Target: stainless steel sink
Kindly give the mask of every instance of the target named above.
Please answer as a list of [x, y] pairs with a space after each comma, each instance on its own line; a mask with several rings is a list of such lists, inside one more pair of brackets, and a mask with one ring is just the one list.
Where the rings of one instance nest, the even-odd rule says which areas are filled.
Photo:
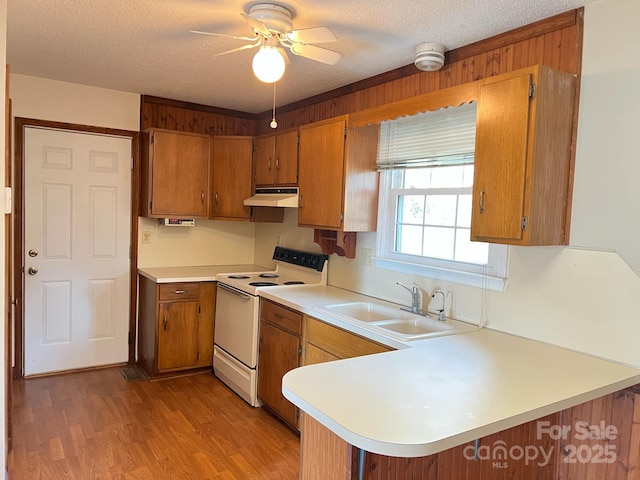
[[404, 341], [413, 340], [448, 334], [457, 333], [474, 329], [476, 327], [451, 319], [440, 321], [431, 316], [424, 316], [401, 310], [400, 307], [395, 307], [373, 302], [346, 302], [333, 304], [315, 306], [314, 309], [332, 315], [352, 324], [360, 325], [382, 334]]

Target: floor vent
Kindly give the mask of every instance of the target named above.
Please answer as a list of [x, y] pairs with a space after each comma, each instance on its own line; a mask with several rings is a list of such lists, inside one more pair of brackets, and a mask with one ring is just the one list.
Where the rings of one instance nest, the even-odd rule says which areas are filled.
[[131, 381], [146, 380], [146, 378], [142, 372], [139, 367], [134, 365], [135, 366], [128, 366], [120, 368], [120, 370], [123, 376], [127, 381]]

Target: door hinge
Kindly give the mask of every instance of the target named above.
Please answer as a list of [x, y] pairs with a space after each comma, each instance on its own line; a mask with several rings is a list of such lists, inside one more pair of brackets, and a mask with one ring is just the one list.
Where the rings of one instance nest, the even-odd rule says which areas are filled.
[[297, 143], [299, 146], [300, 142], [300, 137], [298, 134], [297, 139]]
[[531, 83], [529, 89], [529, 98], [532, 99], [534, 98], [535, 92], [535, 84]]
[[296, 424], [299, 424], [300, 416], [300, 411], [297, 407], [296, 410], [296, 415], [295, 413], [296, 420]]
[[199, 361], [200, 357], [200, 352], [197, 352], [197, 355], [196, 360]]
[[303, 346], [299, 345], [298, 350], [298, 356], [301, 357], [302, 353], [302, 347]]
[[154, 142], [154, 135], [155, 134], [151, 133], [150, 138], [150, 143], [153, 144]]
[[347, 128], [345, 125], [344, 130], [344, 136], [346, 139], [347, 135]]
[[342, 212], [340, 212], [340, 221], [342, 222], [344, 219], [344, 213]]
[[128, 332], [128, 345], [131, 345], [132, 341], [132, 333], [130, 332]]
[[201, 305], [198, 305], [198, 312], [200, 315], [201, 311]]
[[527, 227], [527, 217], [523, 215], [521, 223], [521, 227], [522, 231], [526, 231]]
[[133, 155], [130, 159], [130, 170], [133, 170], [134, 168], [134, 160]]

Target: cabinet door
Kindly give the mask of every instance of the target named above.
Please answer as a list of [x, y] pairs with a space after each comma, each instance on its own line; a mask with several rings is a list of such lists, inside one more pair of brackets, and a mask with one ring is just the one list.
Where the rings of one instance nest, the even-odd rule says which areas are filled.
[[342, 223], [341, 219], [343, 200], [345, 128], [346, 120], [338, 120], [300, 128], [299, 163], [299, 200], [298, 223], [302, 226], [322, 227], [339, 229]]
[[494, 238], [516, 240], [522, 239], [523, 229], [523, 218], [525, 206], [526, 177], [528, 154], [531, 74], [524, 74], [519, 76], [485, 84], [481, 87], [477, 113], [476, 141], [471, 232], [472, 241]]
[[298, 131], [292, 131], [275, 136], [275, 162], [274, 183], [277, 185], [295, 185], [298, 181]]
[[277, 414], [290, 424], [296, 427], [296, 407], [282, 396], [282, 376], [299, 365], [298, 355], [300, 344], [299, 338], [266, 322], [260, 322], [260, 343], [258, 363], [258, 397]]
[[215, 314], [216, 285], [215, 282], [202, 282], [200, 285], [200, 295], [199, 302], [200, 308], [198, 330], [198, 366], [209, 367], [212, 365], [213, 353], [214, 320]]
[[274, 182], [274, 176], [275, 162], [274, 158], [275, 150], [275, 136], [269, 136], [256, 139], [256, 152], [255, 175], [255, 179], [256, 185], [264, 186], [265, 185], [272, 185]]
[[341, 358], [328, 352], [310, 343], [307, 343], [305, 349], [304, 365], [310, 365], [328, 362], [340, 359]]
[[244, 206], [243, 201], [251, 196], [252, 190], [251, 174], [252, 170], [252, 155], [253, 145], [251, 137], [214, 137], [213, 144], [213, 175], [212, 180], [213, 188], [211, 218], [246, 220], [250, 219], [250, 207]]
[[197, 341], [198, 325], [198, 301], [191, 302], [175, 302], [161, 303], [159, 308], [158, 327], [158, 346], [157, 351], [158, 371], [175, 370], [195, 366], [197, 362], [198, 345]]
[[150, 208], [152, 216], [208, 217], [210, 148], [210, 137], [206, 136], [156, 130], [152, 132], [149, 140], [153, 143], [150, 147], [152, 167]]

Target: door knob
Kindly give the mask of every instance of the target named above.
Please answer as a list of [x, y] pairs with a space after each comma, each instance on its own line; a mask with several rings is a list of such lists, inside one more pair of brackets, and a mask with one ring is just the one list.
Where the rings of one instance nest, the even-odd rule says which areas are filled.
[[28, 253], [29, 256], [32, 257], [36, 257], [38, 255], [38, 251], [35, 249], [30, 249]]
[[28, 274], [31, 275], [36, 275], [38, 272], [38, 268], [33, 266], [28, 268]]

